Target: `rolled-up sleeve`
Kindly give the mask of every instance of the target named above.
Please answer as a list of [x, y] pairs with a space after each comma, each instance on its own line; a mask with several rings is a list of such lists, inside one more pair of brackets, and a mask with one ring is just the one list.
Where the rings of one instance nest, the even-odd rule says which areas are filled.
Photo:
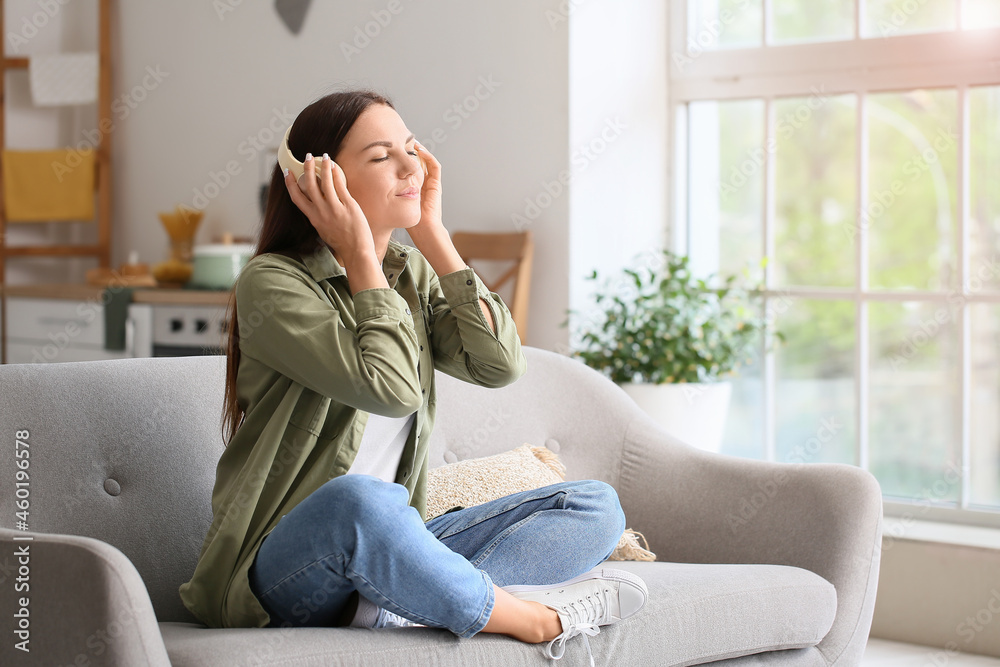
[[[507, 307], [497, 293], [490, 291], [470, 266], [439, 277], [435, 275], [431, 281], [429, 299], [432, 314], [431, 331], [435, 368], [461, 380], [487, 387], [500, 387], [512, 383], [526, 372], [526, 363], [514, 321]], [[490, 309], [496, 331], [491, 328], [482, 311], [479, 302], [479, 298], [484, 298]]]
[[419, 347], [413, 321], [405, 299], [391, 288], [373, 288], [359, 291], [354, 296], [356, 332], [345, 327], [338, 310], [318, 291], [319, 285], [296, 273], [279, 267], [248, 264], [237, 281], [236, 296], [241, 352], [267, 365], [305, 387], [339, 402], [365, 411], [390, 417], [403, 417], [417, 410], [422, 402], [418, 371]]

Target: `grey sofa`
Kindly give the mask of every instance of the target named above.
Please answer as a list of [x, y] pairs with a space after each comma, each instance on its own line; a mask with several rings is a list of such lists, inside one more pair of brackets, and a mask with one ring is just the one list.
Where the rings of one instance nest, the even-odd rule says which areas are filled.
[[[337, 628], [209, 629], [196, 623], [178, 598], [177, 587], [190, 577], [211, 517], [210, 497], [222, 442], [219, 428], [225, 357], [207, 356], [0, 366], [0, 571], [1, 665], [429, 665], [466, 667], [474, 665], [547, 665], [542, 648], [493, 634], [460, 640], [445, 630], [422, 628], [379, 630]], [[616, 486], [630, 526], [646, 534], [659, 561], [616, 564], [645, 578], [651, 595], [643, 611], [590, 639], [598, 665], [855, 665], [860, 662], [871, 625], [879, 566], [882, 506], [880, 488], [871, 474], [847, 465], [768, 463], [703, 452], [680, 442], [656, 426], [620, 388], [583, 364], [550, 351], [525, 346], [528, 373], [509, 387], [485, 390], [437, 372], [438, 413], [432, 446], [432, 465], [510, 450], [526, 442], [556, 450], [572, 479], [597, 478]], [[28, 530], [16, 530], [16, 462], [28, 460]], [[569, 641], [562, 665], [588, 664], [582, 638]], [[30, 458], [17, 458], [16, 432], [26, 430]], [[15, 648], [27, 636], [30, 654]], [[24, 624], [28, 635], [13, 633]]]

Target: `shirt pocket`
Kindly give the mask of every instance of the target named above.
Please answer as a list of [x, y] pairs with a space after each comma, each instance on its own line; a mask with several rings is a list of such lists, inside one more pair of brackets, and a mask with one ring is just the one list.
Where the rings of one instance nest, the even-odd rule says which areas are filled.
[[333, 409], [332, 399], [310, 391], [304, 394], [297, 404], [289, 420], [289, 424], [321, 438], [328, 439], [337, 437], [343, 430], [342, 420], [338, 419], [340, 411]]

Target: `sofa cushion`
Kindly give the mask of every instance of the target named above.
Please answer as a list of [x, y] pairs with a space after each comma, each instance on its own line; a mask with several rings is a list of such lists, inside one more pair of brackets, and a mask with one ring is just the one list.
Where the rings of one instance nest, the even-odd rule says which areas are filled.
[[519, 447], [496, 455], [458, 461], [428, 470], [426, 517], [429, 521], [457, 506], [470, 507], [482, 504], [516, 492], [526, 491], [565, 481], [565, 468], [559, 461], [556, 455], [543, 447], [535, 447], [526, 443]]
[[[683, 666], [774, 650], [803, 648], [816, 645], [831, 627], [836, 611], [836, 594], [832, 585], [813, 572], [790, 566], [751, 564], [702, 564], [625, 562], [613, 566], [638, 574], [646, 581], [650, 596], [643, 611], [621, 623], [606, 627], [590, 640], [597, 664]], [[162, 622], [160, 626], [172, 664], [176, 667], [195, 665], [427, 665], [465, 667], [469, 665], [548, 665], [542, 645], [526, 644], [503, 636], [482, 634], [463, 640], [444, 630], [425, 628], [378, 630], [343, 628], [210, 629], [191, 624]], [[566, 664], [586, 664], [586, 653], [580, 639], [567, 642]]]

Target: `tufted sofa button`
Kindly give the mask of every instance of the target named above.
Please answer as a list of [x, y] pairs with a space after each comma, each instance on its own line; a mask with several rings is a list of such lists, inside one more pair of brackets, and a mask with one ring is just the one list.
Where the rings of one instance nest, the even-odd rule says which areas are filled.
[[444, 460], [448, 463], [454, 463], [458, 461], [458, 456], [453, 452], [449, 450], [444, 452], [443, 456]]
[[117, 496], [120, 494], [121, 490], [120, 484], [114, 479], [109, 478], [104, 481], [104, 488], [107, 493], [112, 496]]
[[548, 449], [554, 453], [559, 454], [560, 446], [557, 440], [550, 438], [545, 441], [544, 446]]

